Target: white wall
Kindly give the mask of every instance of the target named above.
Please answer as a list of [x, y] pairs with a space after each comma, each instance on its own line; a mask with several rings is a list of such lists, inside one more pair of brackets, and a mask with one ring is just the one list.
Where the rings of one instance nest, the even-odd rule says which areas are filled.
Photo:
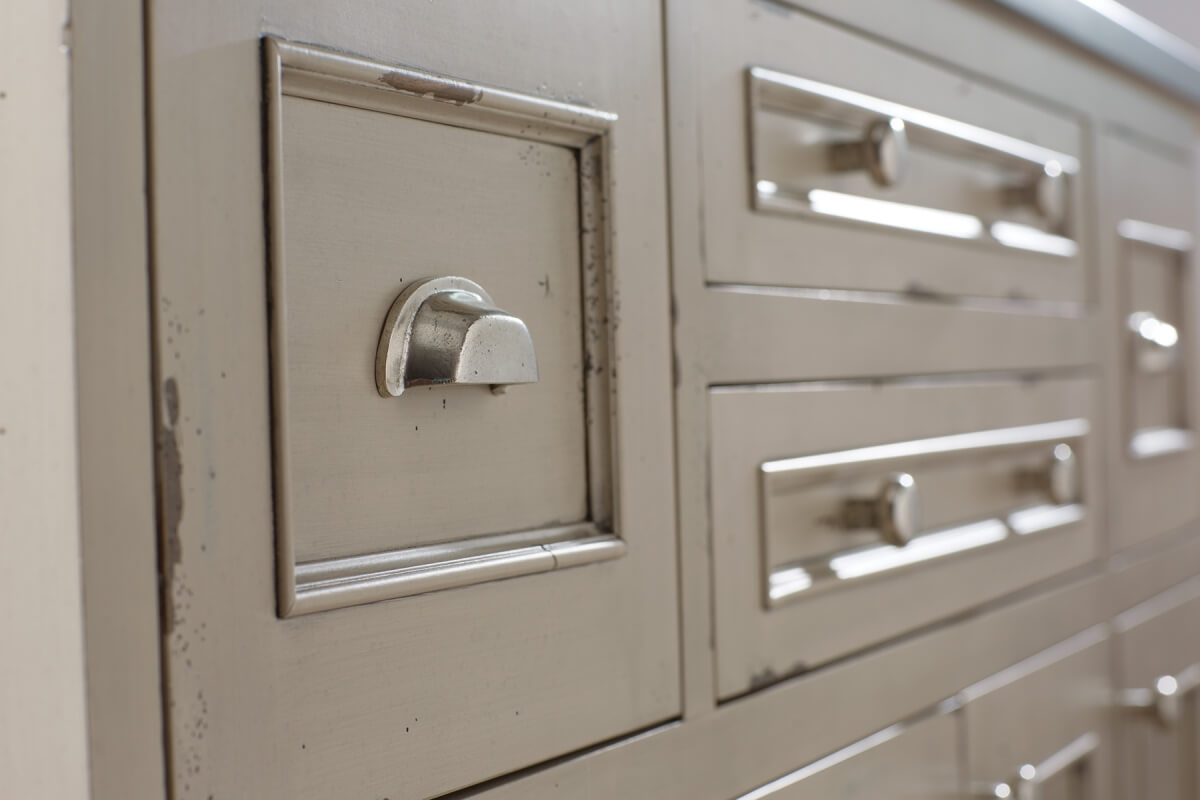
[[87, 768], [78, 512], [72, 289], [69, 122], [69, 57], [66, 46], [67, 0], [4, 0], [0, 20], [0, 103], [0, 795], [7, 798], [86, 798]]

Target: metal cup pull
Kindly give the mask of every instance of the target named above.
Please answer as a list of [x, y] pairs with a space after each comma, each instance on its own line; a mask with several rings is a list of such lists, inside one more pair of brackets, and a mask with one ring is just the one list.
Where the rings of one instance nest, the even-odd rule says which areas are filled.
[[1163, 372], [1173, 367], [1178, 358], [1179, 346], [1179, 335], [1176, 327], [1158, 318], [1154, 313], [1147, 311], [1137, 311], [1128, 317], [1127, 324], [1134, 338], [1136, 365], [1140, 371], [1148, 373]]
[[502, 392], [507, 385], [538, 382], [538, 371], [535, 351], [529, 330], [522, 320], [496, 307], [490, 296], [481, 286], [466, 278], [448, 276], [419, 280], [406, 287], [393, 303], [384, 323], [376, 354], [375, 373], [377, 390], [382, 397], [399, 396], [410, 386], [458, 384], [490, 385], [495, 392]]
[[1157, 678], [1152, 688], [1139, 688], [1122, 690], [1118, 695], [1118, 705], [1126, 709], [1147, 713], [1164, 728], [1171, 728], [1176, 724], [1181, 714], [1181, 706], [1183, 698], [1200, 687], [1200, 663], [1189, 666], [1174, 676], [1166, 675]]

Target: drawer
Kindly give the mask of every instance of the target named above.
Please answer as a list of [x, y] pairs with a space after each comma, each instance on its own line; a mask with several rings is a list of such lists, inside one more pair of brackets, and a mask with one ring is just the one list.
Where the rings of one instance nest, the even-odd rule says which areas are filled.
[[[226, 330], [269, 332], [271, 407], [248, 401], [238, 415], [264, 437], [235, 443], [247, 464], [220, 450], [234, 437], [199, 396], [176, 390], [174, 372], [164, 391], [164, 432], [187, 462], [174, 473], [187, 509], [172, 566], [167, 640], [177, 792], [187, 795], [432, 798], [666, 721], [680, 712], [674, 505], [662, 499], [671, 474], [669, 330], [666, 269], [660, 232], [629, 222], [633, 251], [614, 243], [609, 221], [633, 198], [643, 211], [662, 191], [641, 162], [661, 163], [661, 128], [614, 90], [633, 140], [618, 153], [609, 144], [620, 123], [615, 113], [270, 38], [264, 43], [269, 267], [268, 297], [227, 291], [205, 296], [188, 280], [229, 281], [264, 265], [215, 261], [202, 278], [170, 261], [171, 299], [209, 297], [189, 328], [167, 316], [163, 359], [178, 360], [179, 381], [263, 399], [269, 376], [236, 366], [267, 362], [267, 342]], [[214, 730], [256, 730], [255, 739], [196, 736], [210, 721]], [[621, 281], [629, 282], [628, 319], [615, 323]], [[234, 207], [246, 199], [224, 184], [212, 193]], [[255, 353], [239, 363], [229, 349]]]
[[967, 777], [974, 796], [1087, 800], [1106, 800], [1119, 795], [1111, 790], [1112, 763], [1107, 699], [1111, 694], [1109, 679], [1109, 644], [1103, 627], [1095, 627], [961, 692], [965, 730]]
[[932, 715], [913, 723], [893, 725], [828, 756], [739, 796], [736, 800], [822, 800], [826, 798], [875, 797], [902, 797], [911, 800], [943, 798], [961, 796], [963, 788], [959, 764], [959, 715], [954, 712], [954, 703], [945, 703]]
[[1099, 494], [1098, 453], [1091, 428], [1094, 395], [1087, 378], [1024, 381], [947, 379], [728, 387], [711, 389], [711, 469], [719, 692], [725, 699], [956, 614], [1096, 557], [1096, 520], [1091, 508]]
[[764, 14], [750, 3], [714, 3], [705, 14], [711, 37], [724, 39], [709, 56], [711, 89], [702, 102], [706, 275], [709, 283], [885, 293], [899, 301], [982, 299], [1055, 313], [1070, 313], [1086, 300], [1085, 260], [1082, 253], [1085, 174], [1080, 121], [798, 13]]
[[1108, 172], [1106, 226], [1113, 271], [1113, 290], [1116, 303], [1116, 374], [1120, 384], [1119, 433], [1114, 456], [1116, 523], [1113, 540], [1117, 549], [1192, 522], [1200, 512], [1196, 493], [1191, 489], [1200, 478], [1200, 460], [1195, 447], [1195, 283], [1192, 277], [1194, 208], [1190, 163], [1184, 155], [1149, 146], [1144, 142], [1113, 134], [1103, 140]]
[[1200, 682], [1200, 579], [1193, 578], [1120, 614], [1114, 621], [1118, 718], [1118, 782], [1124, 797], [1142, 797], [1163, 800], [1195, 798], [1200, 790], [1200, 725], [1196, 695]]

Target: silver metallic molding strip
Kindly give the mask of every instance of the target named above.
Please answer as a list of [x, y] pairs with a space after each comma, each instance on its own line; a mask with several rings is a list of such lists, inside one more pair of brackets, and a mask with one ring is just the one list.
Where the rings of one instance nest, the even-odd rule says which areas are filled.
[[[909, 139], [943, 151], [1011, 163], [1016, 162], [1043, 167], [1055, 161], [1066, 174], [1077, 174], [1081, 165], [1076, 157], [970, 124], [858, 92], [760, 67], [750, 67], [751, 100], [759, 106], [787, 112], [813, 113], [848, 121], [866, 121], [866, 116], [873, 118], [897, 118], [903, 120]], [[847, 108], [865, 114], [863, 120], [846, 120]]]
[[1200, 50], [1113, 0], [991, 0], [1042, 25], [1066, 39], [1195, 104], [1200, 104]]
[[[815, 594], [913, 570], [933, 562], [984, 549], [990, 550], [1022, 541], [1032, 535], [1067, 528], [1086, 519], [1086, 507], [1078, 502], [1061, 505], [1046, 504], [1015, 510], [1007, 514], [922, 533], [901, 547], [888, 544], [874, 544], [774, 566], [767, 577], [765, 604], [768, 609], [777, 608]], [[916, 460], [948, 454], [967, 454], [1081, 439], [1091, 431], [1088, 420], [1079, 418], [1043, 423], [944, 436], [764, 462], [761, 466], [764, 496], [785, 491], [812, 478], [814, 473], [866, 464], [883, 470], [893, 466], [900, 469]]]
[[[1091, 430], [1087, 419], [1078, 418], [1052, 422], [950, 435], [793, 458], [766, 461], [759, 468], [765, 476], [785, 476], [817, 469], [872, 462], [876, 463], [898, 459], [907, 459], [951, 453], [965, 453], [1084, 437]], [[781, 478], [770, 478], [771, 485], [777, 483]]]
[[295, 571], [296, 587], [295, 596], [289, 615], [305, 614], [507, 578], [530, 575], [618, 558], [626, 552], [626, 544], [613, 534], [586, 535], [594, 530], [591, 525], [562, 529], [559, 539], [540, 531], [536, 535], [550, 540], [540, 543], [512, 546], [520, 534], [474, 539], [466, 542], [415, 548], [383, 553], [298, 564]]
[[1117, 233], [1120, 238], [1128, 241], [1185, 254], [1191, 251], [1194, 245], [1194, 238], [1191, 233], [1185, 230], [1168, 227], [1133, 219], [1122, 219], [1117, 226]]
[[[587, 329], [607, 332], [587, 339], [587, 352], [593, 364], [608, 364], [611, 330], [603, 319], [611, 315], [609, 264], [610, 240], [606, 199], [614, 113], [497, 88], [408, 67], [389, 65], [311, 45], [290, 42], [268, 36], [263, 39], [269, 238], [272, 298], [277, 309], [285, 307], [283, 183], [283, 97], [297, 97], [572, 148], [578, 152], [580, 217], [597, 220], [580, 234], [582, 265], [595, 265], [585, 291], [584, 320]], [[586, 390], [589, 521], [531, 531], [485, 535], [459, 541], [298, 563], [290, 518], [289, 446], [284, 429], [288, 418], [287, 334], [284, 314], [272, 314], [272, 390], [276, 429], [274, 436], [277, 614], [289, 617], [605, 561], [623, 556], [628, 548], [610, 523], [618, 517], [618, 499], [612, 468], [612, 434], [616, 421], [612, 410], [610, 370], [590, 370], [585, 378]]]

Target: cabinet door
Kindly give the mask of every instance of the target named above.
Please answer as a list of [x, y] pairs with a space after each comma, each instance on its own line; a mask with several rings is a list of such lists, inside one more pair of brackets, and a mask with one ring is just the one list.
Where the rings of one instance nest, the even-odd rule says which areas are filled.
[[1114, 620], [1118, 691], [1119, 784], [1125, 797], [1153, 800], [1194, 800], [1199, 797], [1198, 766], [1200, 755], [1196, 694], [1200, 680], [1200, 579], [1191, 579], [1123, 613]]
[[1112, 796], [1108, 732], [1109, 709], [1108, 642], [1104, 629], [1098, 626], [964, 690], [968, 776], [974, 796], [1046, 800], [1106, 800]]
[[154, 250], [166, 664], [172, 798], [425, 798], [437, 796], [669, 720], [680, 711], [673, 502], [659, 13], [625, 0], [562, 13], [557, 4], [526, 0], [494, 10], [469, 2], [348, 5], [324, 0], [191, 3], [162, 0], [150, 13]]
[[1194, 486], [1200, 478], [1200, 458], [1196, 446], [1196, 346], [1194, 256], [1195, 202], [1190, 155], [1153, 144], [1128, 133], [1112, 133], [1102, 138], [1105, 172], [1101, 229], [1109, 291], [1114, 310], [1110, 342], [1113, 358], [1113, 393], [1120, 401], [1110, 433], [1114, 517], [1111, 531], [1114, 551], [1193, 523], [1200, 511]]

